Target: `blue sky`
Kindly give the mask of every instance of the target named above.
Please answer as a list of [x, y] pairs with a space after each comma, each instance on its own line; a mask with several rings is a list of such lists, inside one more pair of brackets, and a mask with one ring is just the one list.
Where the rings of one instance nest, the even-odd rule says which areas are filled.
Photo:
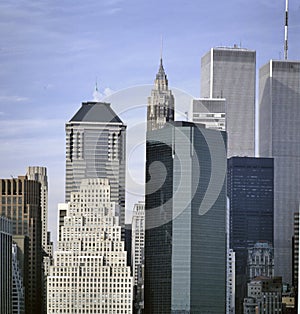
[[[152, 84], [159, 65], [161, 35], [164, 39], [163, 59], [170, 86], [178, 88], [195, 97], [200, 97], [200, 59], [211, 47], [240, 45], [257, 51], [257, 70], [270, 59], [281, 59], [283, 55], [285, 1], [262, 0], [200, 1], [189, 1], [95, 0], [78, 1], [54, 0], [1, 0], [0, 5], [0, 155], [0, 174], [2, 178], [24, 174], [28, 165], [42, 165], [48, 167], [50, 190], [49, 215], [49, 227], [56, 234], [56, 203], [64, 201], [64, 172], [65, 144], [64, 125], [78, 109], [82, 101], [92, 100], [96, 77], [100, 93], [123, 90], [139, 85]], [[300, 60], [300, 0], [289, 0], [289, 59]], [[125, 115], [125, 123], [134, 123], [134, 117]], [[134, 173], [135, 157], [129, 162]], [[136, 160], [137, 165], [143, 164], [143, 160]], [[139, 169], [135, 175], [139, 176]]]

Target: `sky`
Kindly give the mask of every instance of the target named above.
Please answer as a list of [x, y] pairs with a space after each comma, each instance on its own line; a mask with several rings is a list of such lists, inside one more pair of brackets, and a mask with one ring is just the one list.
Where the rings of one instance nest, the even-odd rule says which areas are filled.
[[[145, 105], [158, 69], [161, 50], [161, 38], [163, 38], [163, 59], [170, 86], [175, 94], [175, 104], [180, 112], [178, 116], [188, 110], [188, 102], [193, 97], [200, 97], [200, 59], [211, 47], [236, 45], [257, 51], [257, 70], [271, 59], [283, 59], [285, 0], [232, 0], [188, 1], [170, 0], [161, 1], [127, 0], [87, 0], [83, 1], [69, 0], [0, 0], [0, 178], [24, 175], [28, 166], [46, 166], [48, 171], [49, 191], [49, 228], [55, 241], [57, 226], [57, 203], [64, 202], [65, 156], [65, 123], [70, 120], [84, 101], [93, 100], [96, 81], [99, 91], [97, 96], [111, 102], [113, 107], [127, 125], [127, 148], [129, 171], [128, 189], [129, 193], [127, 210], [131, 210], [133, 202], [142, 198], [143, 185], [144, 145]], [[289, 0], [289, 60], [300, 60], [300, 0]]]

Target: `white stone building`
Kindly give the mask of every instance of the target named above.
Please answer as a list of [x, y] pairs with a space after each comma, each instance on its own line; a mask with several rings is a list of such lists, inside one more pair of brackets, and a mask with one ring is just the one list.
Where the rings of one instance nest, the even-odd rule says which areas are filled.
[[48, 279], [48, 290], [47, 313], [70, 313], [74, 314], [101, 313], [113, 314], [132, 313], [132, 292], [133, 280], [130, 274], [130, 267], [126, 266], [126, 251], [124, 251], [124, 243], [121, 239], [121, 229], [118, 216], [118, 206], [115, 202], [111, 202], [110, 188], [108, 179], [101, 179], [83, 179], [79, 192], [71, 192], [71, 198], [61, 231], [61, 239], [58, 243], [58, 248], [54, 255], [54, 266], [50, 266], [50, 275]]
[[144, 264], [144, 256], [145, 234], [145, 206], [144, 202], [140, 202], [134, 205], [132, 220], [132, 264], [134, 283], [136, 286], [141, 275], [140, 273], [142, 264]]

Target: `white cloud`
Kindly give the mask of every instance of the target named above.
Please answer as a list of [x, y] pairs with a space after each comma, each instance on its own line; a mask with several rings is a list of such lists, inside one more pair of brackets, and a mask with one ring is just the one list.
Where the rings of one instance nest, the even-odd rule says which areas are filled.
[[22, 102], [30, 100], [26, 97], [19, 96], [15, 95], [10, 95], [8, 96], [0, 96], [0, 102]]
[[98, 89], [96, 88], [93, 93], [93, 101], [103, 101], [103, 99], [113, 94], [114, 92], [113, 90], [108, 87], [106, 87], [102, 93], [98, 91]]

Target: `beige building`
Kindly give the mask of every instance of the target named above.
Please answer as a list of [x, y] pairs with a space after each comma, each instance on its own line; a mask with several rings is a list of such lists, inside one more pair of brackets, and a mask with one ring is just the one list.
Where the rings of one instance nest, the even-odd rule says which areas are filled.
[[110, 185], [108, 179], [86, 179], [82, 180], [79, 191], [71, 193], [71, 200], [65, 208], [67, 213], [60, 231], [60, 239], [57, 250], [54, 255], [54, 266], [50, 266], [50, 275], [48, 279], [48, 287], [47, 314], [60, 313], [85, 314], [89, 313], [126, 314], [132, 313], [132, 300], [133, 280], [130, 273], [130, 267], [126, 265], [126, 251], [124, 251], [124, 243], [121, 239], [121, 228], [118, 215], [119, 207], [116, 203], [111, 201]]
[[28, 180], [26, 176], [19, 176], [18, 178], [0, 179], [0, 216], [4, 216], [12, 220], [12, 227], [13, 241], [17, 244], [22, 256], [20, 258], [20, 266], [24, 271], [25, 301], [25, 314], [42, 313], [42, 245], [41, 236], [42, 232], [41, 221], [40, 190], [40, 183], [32, 180]]

